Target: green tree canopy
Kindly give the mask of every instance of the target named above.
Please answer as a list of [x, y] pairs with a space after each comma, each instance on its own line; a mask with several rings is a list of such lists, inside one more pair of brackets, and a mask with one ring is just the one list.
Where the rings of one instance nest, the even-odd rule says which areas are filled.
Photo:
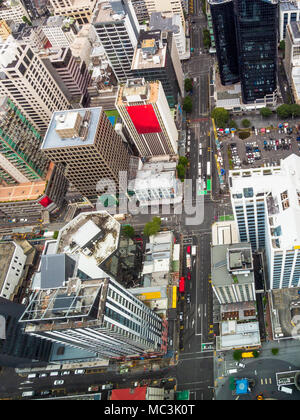
[[249, 128], [251, 124], [250, 120], [246, 119], [243, 119], [242, 122], [242, 126], [246, 128]]
[[285, 51], [285, 42], [283, 39], [281, 42], [280, 40], [279, 48], [281, 51]]
[[237, 130], [238, 126], [237, 122], [231, 119], [231, 121], [230, 119], [227, 125], [230, 127], [228, 128], [236, 128]]
[[203, 41], [204, 47], [208, 49], [209, 47], [210, 49], [211, 43], [210, 33], [208, 29], [203, 29]]
[[179, 159], [179, 164], [180, 164], [186, 167], [188, 165], [188, 161], [187, 157], [183, 156], [180, 156]]
[[233, 356], [234, 360], [239, 361], [241, 360], [242, 356], [243, 350], [238, 349], [233, 352]]
[[266, 107], [264, 107], [260, 109], [260, 114], [265, 118], [270, 117], [272, 115], [272, 111], [268, 108]]
[[224, 128], [229, 120], [229, 112], [224, 108], [220, 107], [216, 107], [212, 112], [211, 117], [215, 120], [217, 127]]
[[300, 115], [300, 105], [296, 104], [292, 104], [290, 105], [289, 106], [290, 110], [290, 114], [294, 117], [299, 117]]
[[186, 168], [183, 164], [179, 163], [176, 168], [177, 170], [177, 174], [179, 179], [183, 182], [185, 178]]
[[184, 81], [184, 87], [186, 92], [190, 92], [193, 88], [193, 86], [192, 79], [188, 78], [187, 77]]
[[284, 118], [282, 119], [289, 117], [291, 114], [290, 105], [286, 104], [283, 104], [278, 107], [277, 107], [276, 111], [279, 118]]
[[144, 228], [144, 235], [148, 236], [154, 235], [160, 231], [161, 223], [161, 219], [158, 217], [153, 217], [152, 221], [147, 223], [146, 224]]
[[125, 237], [133, 238], [135, 236], [135, 232], [134, 228], [130, 225], [126, 225], [122, 226], [122, 233], [123, 233]]
[[187, 112], [187, 113], [191, 113], [192, 111], [193, 105], [192, 100], [190, 96], [186, 96], [184, 99], [183, 104], [183, 110]]

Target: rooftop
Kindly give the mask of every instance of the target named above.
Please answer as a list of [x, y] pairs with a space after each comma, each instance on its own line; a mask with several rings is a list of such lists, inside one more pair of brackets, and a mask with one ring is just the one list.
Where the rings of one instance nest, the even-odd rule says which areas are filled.
[[9, 267], [16, 248], [16, 245], [12, 242], [2, 242], [4, 243], [0, 243], [0, 291], [1, 291], [6, 278]]
[[230, 171], [231, 194], [236, 203], [239, 199], [256, 197], [265, 202], [265, 206], [267, 210], [267, 219], [270, 237], [274, 248], [283, 249], [294, 249], [295, 246], [300, 246], [300, 156], [293, 154], [282, 160], [280, 166], [276, 167], [239, 170]]
[[[212, 251], [211, 255], [212, 261], [212, 281], [215, 286], [218, 287], [226, 285], [231, 285], [235, 283], [244, 284], [254, 283], [254, 278], [253, 267], [251, 249], [251, 244], [243, 243], [236, 243], [238, 244], [212, 246]], [[248, 262], [245, 264], [241, 264], [244, 258]]]
[[150, 18], [149, 26], [151, 30], [155, 29], [159, 29], [165, 31], [171, 31], [174, 33], [179, 33], [181, 29], [182, 31], [181, 24], [181, 19], [179, 15], [164, 16], [161, 12], [152, 12]]
[[220, 348], [225, 350], [230, 348], [253, 347], [259, 346], [261, 342], [260, 341], [259, 322], [252, 322], [238, 323], [237, 321], [231, 320], [229, 321], [225, 321], [221, 323]]
[[235, 221], [223, 221], [221, 222], [217, 222], [212, 225], [212, 244], [215, 245], [224, 245], [228, 244], [238, 243], [238, 235], [237, 226]]
[[80, 214], [65, 226], [59, 233], [57, 244], [57, 253], [80, 254], [86, 262], [88, 264], [95, 264], [99, 267], [117, 248], [119, 243], [120, 229], [120, 224], [114, 218], [104, 211], [98, 212], [87, 212]]
[[98, 3], [94, 12], [93, 17], [92, 23], [95, 24], [107, 23], [120, 21], [124, 19], [126, 15], [122, 2], [118, 0], [110, 1], [98, 2]]
[[[54, 112], [50, 122], [43, 142], [40, 150], [68, 147], [82, 145], [90, 145], [94, 143], [98, 125], [102, 111], [102, 107], [96, 107], [94, 108], [59, 111]], [[65, 137], [63, 139], [59, 132], [61, 130], [70, 130], [71, 138]], [[80, 132], [76, 135], [76, 129], [75, 125], [78, 115], [81, 119]], [[75, 131], [72, 131], [73, 127]]]

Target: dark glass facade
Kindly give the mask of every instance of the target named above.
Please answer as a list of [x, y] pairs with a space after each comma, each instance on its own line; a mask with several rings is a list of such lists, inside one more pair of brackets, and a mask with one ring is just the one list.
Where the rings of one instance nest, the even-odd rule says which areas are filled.
[[244, 103], [249, 103], [273, 93], [276, 89], [277, 59], [278, 28], [278, 4], [276, 0], [234, 0], [234, 5], [236, 26], [237, 46], [239, 61], [239, 67], [243, 99]]
[[221, 1], [223, 2], [211, 1], [211, 13], [214, 32], [216, 49], [218, 61], [221, 83], [224, 85], [228, 85], [236, 83], [240, 81], [238, 63], [236, 35], [235, 30], [234, 12], [233, 1]]
[[13, 367], [31, 366], [33, 362], [48, 362], [51, 353], [52, 343], [37, 337], [31, 336], [23, 332], [23, 326], [18, 322], [25, 309], [24, 306], [0, 297], [0, 316], [5, 318], [5, 339], [0, 339], [0, 366]]
[[276, 89], [278, 28], [278, 0], [210, 0], [210, 4], [215, 37], [217, 54], [222, 85], [235, 83], [241, 81], [242, 94], [244, 103], [251, 103], [273, 93]]

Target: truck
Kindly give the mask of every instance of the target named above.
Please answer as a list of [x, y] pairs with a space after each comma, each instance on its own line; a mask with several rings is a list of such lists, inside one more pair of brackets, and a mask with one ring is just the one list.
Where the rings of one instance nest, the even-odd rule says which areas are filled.
[[186, 255], [186, 266], [187, 268], [191, 268], [191, 259], [190, 255]]
[[195, 245], [193, 246], [192, 247], [192, 256], [196, 256], [197, 250], [197, 246]]

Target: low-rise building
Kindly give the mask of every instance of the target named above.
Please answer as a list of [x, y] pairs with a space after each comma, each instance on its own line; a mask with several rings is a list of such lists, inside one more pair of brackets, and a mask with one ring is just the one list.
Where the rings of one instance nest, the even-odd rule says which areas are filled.
[[140, 206], [163, 205], [167, 205], [180, 203], [182, 200], [182, 183], [176, 176], [176, 161], [158, 161], [157, 162], [151, 161], [144, 163], [142, 167], [138, 170], [135, 178], [129, 181], [128, 185], [128, 189], [130, 193], [134, 194], [133, 197], [138, 200]]

